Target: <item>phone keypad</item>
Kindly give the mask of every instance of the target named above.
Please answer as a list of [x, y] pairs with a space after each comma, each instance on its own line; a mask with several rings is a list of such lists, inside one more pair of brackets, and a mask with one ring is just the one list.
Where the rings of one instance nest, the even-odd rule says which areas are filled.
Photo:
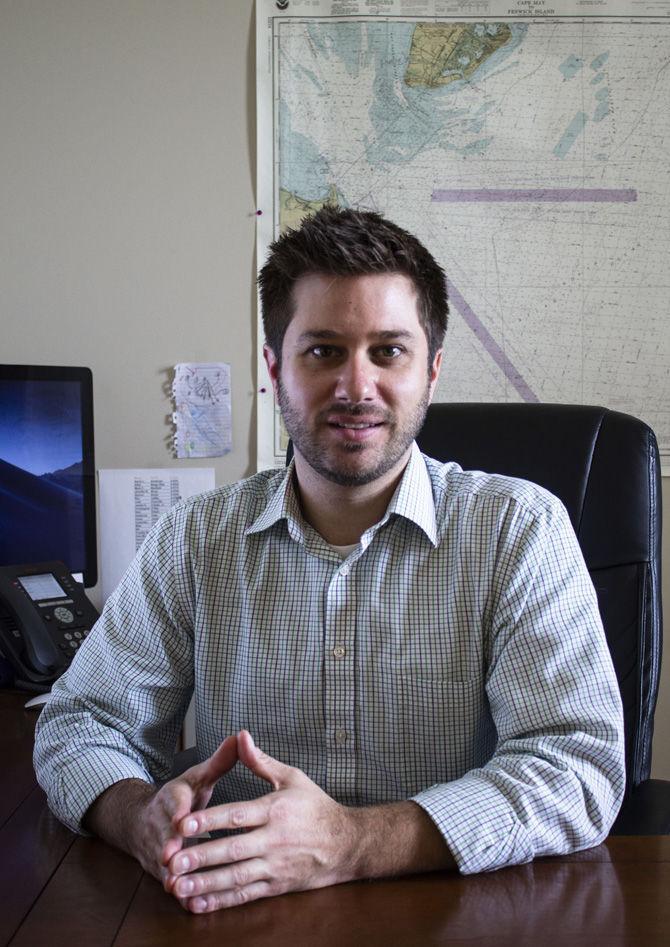
[[[57, 627], [52, 624], [51, 632], [55, 639], [59, 649], [68, 663], [72, 660], [76, 652], [83, 643], [90, 629], [81, 625], [81, 618], [76, 622], [73, 611], [62, 606], [57, 606], [48, 614], [41, 615], [45, 621], [52, 618], [58, 622]], [[63, 613], [67, 613], [67, 618]]]

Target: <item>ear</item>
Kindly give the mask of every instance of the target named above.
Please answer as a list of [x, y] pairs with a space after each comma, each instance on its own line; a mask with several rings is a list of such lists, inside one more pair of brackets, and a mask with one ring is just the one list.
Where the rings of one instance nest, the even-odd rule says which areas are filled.
[[278, 397], [279, 365], [278, 359], [273, 349], [266, 343], [263, 345], [263, 353], [264, 357], [272, 384], [275, 397]]
[[440, 373], [442, 361], [443, 350], [439, 349], [434, 356], [429, 375], [430, 382], [429, 391], [429, 400], [432, 400], [434, 392]]

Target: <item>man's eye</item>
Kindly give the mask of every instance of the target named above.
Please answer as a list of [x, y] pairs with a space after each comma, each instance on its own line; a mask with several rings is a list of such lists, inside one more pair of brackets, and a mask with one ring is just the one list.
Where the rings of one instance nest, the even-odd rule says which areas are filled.
[[394, 359], [401, 355], [403, 350], [400, 346], [396, 345], [387, 345], [389, 346], [384, 346], [378, 350], [380, 356], [384, 359]]
[[334, 346], [322, 345], [312, 347], [308, 353], [318, 359], [324, 359], [332, 357], [335, 353]]

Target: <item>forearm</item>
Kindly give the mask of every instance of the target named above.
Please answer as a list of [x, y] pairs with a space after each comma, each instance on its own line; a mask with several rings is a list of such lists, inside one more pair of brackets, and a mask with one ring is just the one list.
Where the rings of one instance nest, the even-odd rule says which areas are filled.
[[115, 847], [135, 857], [142, 863], [141, 851], [142, 847], [139, 843], [138, 834], [144, 824], [143, 815], [150, 800], [156, 795], [157, 787], [139, 779], [124, 779], [112, 785], [99, 796], [88, 810], [83, 821], [84, 828]]
[[526, 752], [516, 753], [502, 745], [486, 765], [444, 785], [436, 785], [418, 794], [417, 799], [434, 820], [456, 860], [461, 873], [468, 874], [494, 870], [509, 865], [526, 863], [540, 856], [566, 854], [596, 845], [604, 838], [618, 810], [622, 788], [618, 776], [618, 750], [605, 742], [589, 741], [585, 732], [548, 737], [526, 740]]
[[443, 837], [430, 816], [417, 804], [411, 801], [346, 810], [350, 813], [354, 836], [352, 848], [352, 878], [361, 879], [394, 876], [456, 868], [456, 863]]

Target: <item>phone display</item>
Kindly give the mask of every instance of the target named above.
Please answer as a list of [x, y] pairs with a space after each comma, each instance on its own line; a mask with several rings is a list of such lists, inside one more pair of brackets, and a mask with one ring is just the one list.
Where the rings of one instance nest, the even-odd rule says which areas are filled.
[[67, 597], [67, 594], [60, 585], [52, 573], [44, 573], [44, 574], [25, 576], [18, 576], [18, 581], [23, 587], [28, 594], [32, 601], [39, 602], [47, 599]]

